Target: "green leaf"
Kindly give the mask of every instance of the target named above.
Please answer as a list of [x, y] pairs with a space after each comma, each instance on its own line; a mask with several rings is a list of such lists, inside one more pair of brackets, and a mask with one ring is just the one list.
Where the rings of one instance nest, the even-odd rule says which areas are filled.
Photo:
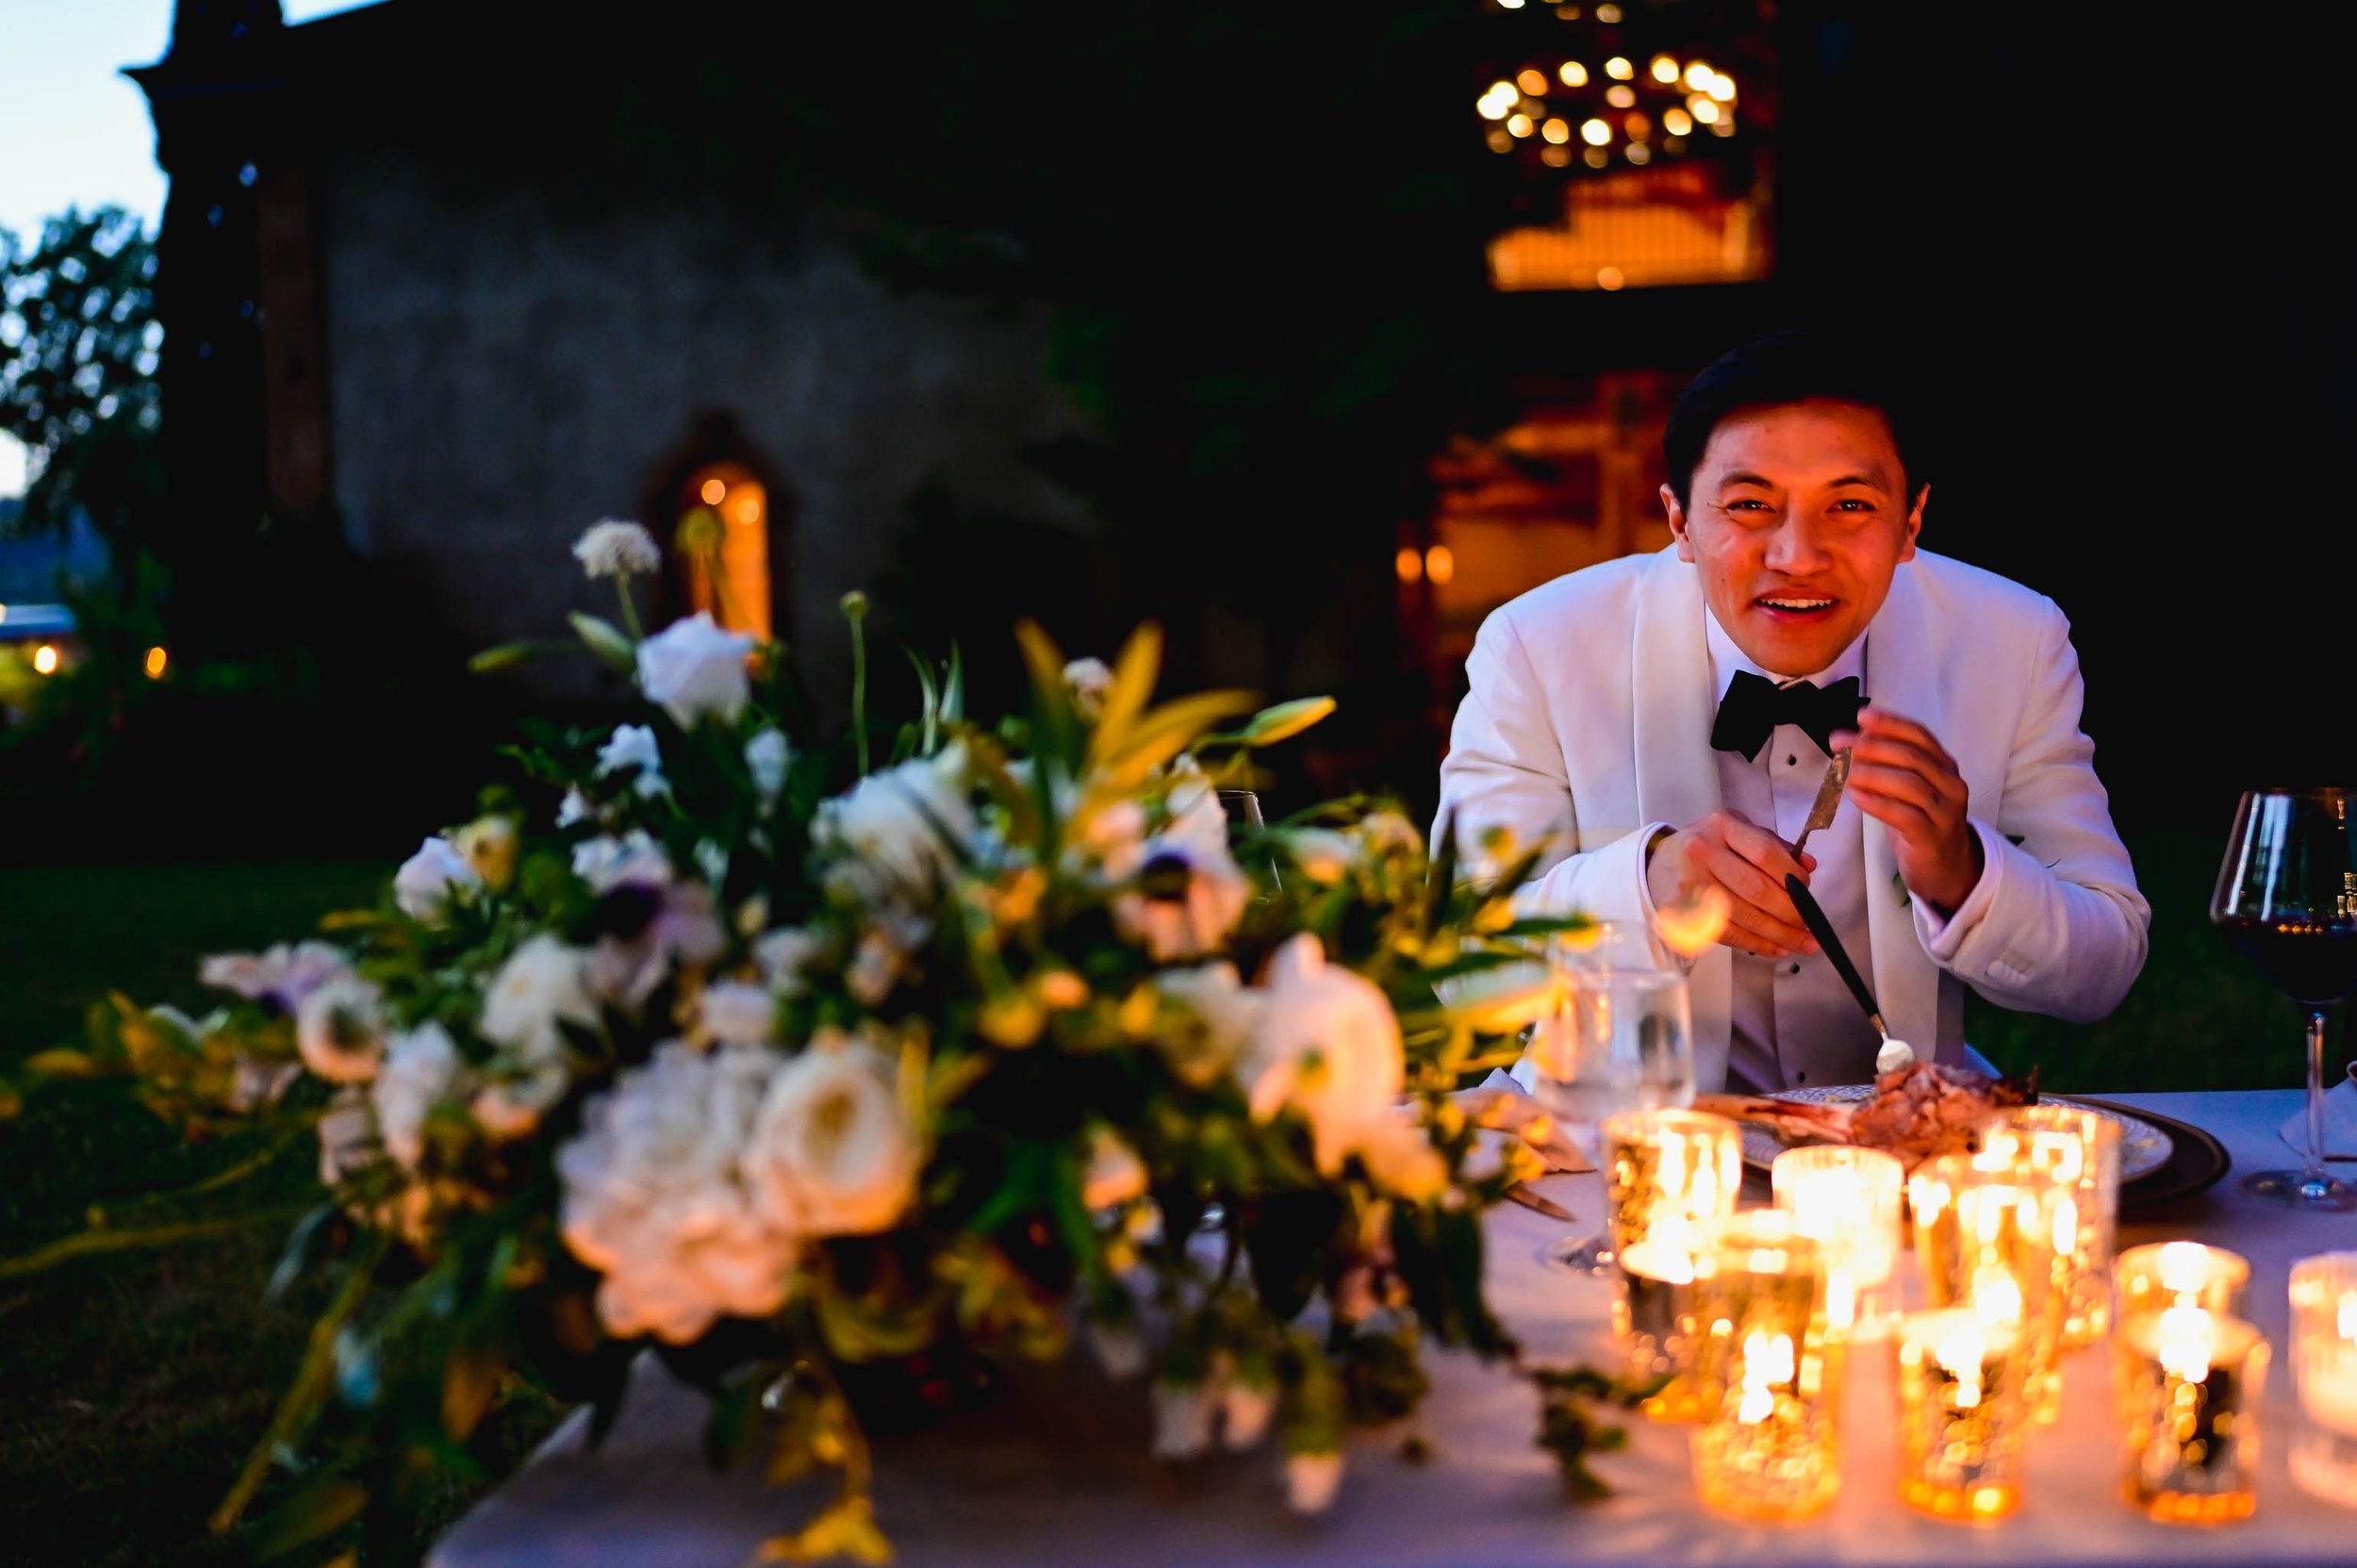
[[1253, 748], [1266, 747], [1299, 734], [1329, 716], [1336, 708], [1336, 701], [1328, 695], [1288, 701], [1261, 710], [1249, 720], [1238, 736], [1239, 744]]
[[532, 638], [508, 643], [477, 652], [469, 659], [468, 668], [472, 672], [480, 674], [496, 672], [519, 666], [546, 650], [543, 644]]
[[254, 1559], [263, 1560], [285, 1555], [318, 1541], [357, 1517], [367, 1503], [366, 1489], [348, 1479], [333, 1477], [308, 1484], [256, 1524], [249, 1548]]
[[605, 619], [580, 612], [573, 612], [568, 615], [569, 622], [590, 651], [618, 670], [627, 675], [635, 674], [636, 666], [635, 648], [627, 635]]

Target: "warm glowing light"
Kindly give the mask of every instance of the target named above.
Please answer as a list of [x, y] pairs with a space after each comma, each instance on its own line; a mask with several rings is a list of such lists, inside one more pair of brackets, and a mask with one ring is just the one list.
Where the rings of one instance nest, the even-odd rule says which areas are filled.
[[1714, 69], [1703, 60], [1695, 59], [1688, 65], [1684, 74], [1685, 85], [1696, 91], [1705, 91], [1716, 75]]
[[1627, 81], [1634, 76], [1634, 69], [1629, 60], [1622, 57], [1615, 56], [1606, 61], [1605, 69], [1607, 75], [1618, 81]]
[[1625, 109], [1633, 107], [1636, 101], [1634, 91], [1626, 85], [1615, 85], [1607, 91], [1607, 101], [1613, 107]]
[[1596, 275], [1597, 288], [1607, 291], [1614, 291], [1623, 288], [1625, 280], [1621, 269], [1607, 266], [1599, 270]]
[[1533, 133], [1534, 124], [1529, 115], [1517, 112], [1507, 121], [1507, 127], [1510, 134], [1517, 138], [1527, 138]]
[[1731, 102], [1736, 96], [1736, 85], [1732, 78], [1722, 74], [1714, 76], [1705, 89], [1710, 98], [1722, 103]]
[[1412, 547], [1402, 547], [1395, 554], [1395, 571], [1402, 583], [1414, 583], [1423, 576], [1423, 557], [1421, 553]]
[[706, 504], [717, 505], [724, 499], [727, 490], [726, 485], [717, 477], [704, 482], [700, 492], [701, 498]]
[[741, 525], [750, 525], [758, 522], [761, 519], [763, 508], [760, 497], [756, 495], [747, 495], [741, 497], [728, 508], [728, 515], [731, 520]]
[[1704, 124], [1716, 124], [1721, 120], [1721, 111], [1718, 105], [1707, 97], [1698, 96], [1689, 100], [1689, 108], [1694, 120]]
[[1523, 8], [1525, 0], [1498, 0], [1501, 8], [1511, 9]]
[[1597, 6], [1595, 14], [1596, 20], [1601, 24], [1607, 25], [1617, 25], [1623, 21], [1622, 8], [1616, 4], [1607, 3]]
[[1454, 578], [1454, 555], [1448, 546], [1436, 544], [1426, 551], [1425, 556], [1426, 573], [1436, 586], [1445, 585]]
[[1712, 134], [1721, 137], [1728, 137], [1735, 134], [1736, 125], [1732, 118], [1722, 118], [1712, 124]]
[[1694, 124], [1691, 117], [1682, 108], [1673, 107], [1664, 112], [1662, 124], [1666, 132], [1672, 137], [1682, 137], [1690, 133]]
[[8, 606], [5, 604], [0, 604], [0, 623], [5, 623], [8, 616]]
[[1651, 73], [1655, 80], [1665, 85], [1674, 85], [1679, 79], [1679, 65], [1673, 58], [1665, 55], [1654, 57], [1650, 66]]
[[1575, 88], [1585, 86], [1589, 80], [1589, 73], [1581, 62], [1574, 60], [1566, 60], [1559, 66], [1558, 75], [1564, 85]]
[[32, 657], [32, 664], [35, 670], [43, 676], [55, 673], [59, 664], [59, 654], [56, 645], [42, 644], [36, 648]]
[[1652, 128], [1650, 121], [1641, 113], [1632, 112], [1624, 117], [1623, 124], [1624, 131], [1631, 140], [1641, 141], [1647, 139]]
[[1650, 163], [1651, 149], [1643, 142], [1635, 142], [1624, 148], [1624, 156], [1631, 164], [1640, 166]]
[[1585, 149], [1582, 155], [1583, 161], [1592, 168], [1603, 169], [1609, 161], [1609, 155], [1606, 150], [1600, 147], [1591, 146]]
[[1523, 92], [1535, 96], [1542, 95], [1547, 90], [1548, 84], [1544, 74], [1535, 68], [1525, 68], [1517, 74], [1516, 84]]
[[1608, 143], [1611, 135], [1609, 126], [1603, 120], [1591, 118], [1580, 126], [1582, 139], [1591, 146], [1600, 148]]
[[1493, 121], [1503, 119], [1516, 105], [1519, 95], [1511, 82], [1499, 81], [1494, 83], [1476, 102], [1476, 109], [1483, 117]]
[[1551, 144], [1543, 147], [1541, 152], [1541, 162], [1552, 168], [1567, 167], [1571, 160], [1571, 154], [1568, 147]]
[[156, 646], [149, 649], [146, 652], [143, 663], [144, 671], [150, 679], [160, 679], [165, 672], [168, 662], [168, 653], [162, 646]]
[[1566, 144], [1571, 140], [1571, 128], [1568, 122], [1560, 118], [1550, 118], [1541, 126], [1541, 134], [1547, 142], [1557, 144]]
[[1509, 152], [1513, 145], [1513, 138], [1503, 129], [1493, 128], [1487, 134], [1487, 142], [1492, 151], [1500, 153]]

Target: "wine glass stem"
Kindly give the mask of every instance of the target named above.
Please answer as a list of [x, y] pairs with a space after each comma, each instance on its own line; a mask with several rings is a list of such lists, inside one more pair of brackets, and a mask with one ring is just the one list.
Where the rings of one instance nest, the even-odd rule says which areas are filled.
[[2323, 1175], [2325, 1148], [2324, 1127], [2324, 1045], [2327, 1013], [2322, 1007], [2310, 1010], [2307, 1036], [2307, 1156], [2304, 1175], [2313, 1181]]

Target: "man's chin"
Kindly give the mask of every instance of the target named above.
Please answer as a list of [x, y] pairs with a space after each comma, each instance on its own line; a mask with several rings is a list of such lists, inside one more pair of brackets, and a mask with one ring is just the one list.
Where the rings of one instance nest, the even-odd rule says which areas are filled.
[[1748, 636], [1738, 640], [1742, 652], [1767, 673], [1791, 678], [1814, 675], [1835, 663], [1854, 639], [1849, 628], [1831, 623], [1793, 625], [1779, 618], [1762, 626], [1753, 618], [1746, 618]]

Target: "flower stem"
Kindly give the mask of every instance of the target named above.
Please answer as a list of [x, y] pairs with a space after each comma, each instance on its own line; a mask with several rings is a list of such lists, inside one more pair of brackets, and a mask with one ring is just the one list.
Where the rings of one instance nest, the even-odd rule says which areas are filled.
[[623, 628], [634, 643], [643, 641], [643, 632], [630, 587], [630, 572], [618, 570], [616, 574], [617, 590], [620, 604], [620, 618]]
[[864, 619], [868, 606], [865, 595], [855, 589], [843, 595], [840, 605], [850, 625], [853, 663], [852, 703], [851, 717], [859, 777], [865, 778], [870, 771], [869, 751], [865, 711], [866, 667], [864, 637]]

